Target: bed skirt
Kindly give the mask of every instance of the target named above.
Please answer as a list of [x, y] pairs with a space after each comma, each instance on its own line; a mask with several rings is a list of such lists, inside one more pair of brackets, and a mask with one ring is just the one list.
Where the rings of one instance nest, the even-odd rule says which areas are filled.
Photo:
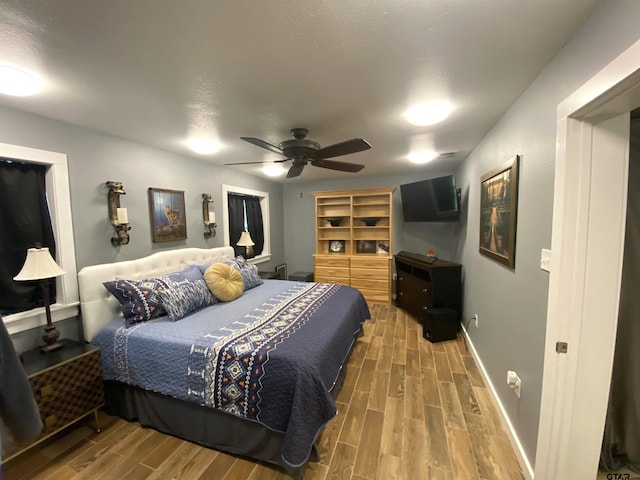
[[[270, 429], [259, 423], [241, 418], [218, 410], [198, 405], [115, 381], [105, 381], [105, 409], [107, 413], [118, 416], [129, 421], [139, 421], [141, 425], [211, 448], [281, 466], [293, 479], [301, 479], [306, 469], [308, 461], [316, 461], [320, 459], [315, 444], [308, 460], [304, 465], [294, 467], [285, 463], [282, 459], [281, 454], [284, 441], [284, 434]], [[346, 374], [346, 361], [330, 393], [335, 399], [341, 388]], [[347, 358], [351, 355], [356, 339]], [[363, 334], [360, 330], [355, 339]]]

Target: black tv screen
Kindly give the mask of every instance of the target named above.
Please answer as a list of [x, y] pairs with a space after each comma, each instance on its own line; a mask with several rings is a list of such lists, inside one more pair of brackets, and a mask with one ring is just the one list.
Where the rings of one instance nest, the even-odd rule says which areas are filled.
[[404, 222], [437, 222], [458, 221], [460, 216], [459, 193], [455, 184], [455, 179], [453, 174], [412, 183], [400, 185], [404, 218]]

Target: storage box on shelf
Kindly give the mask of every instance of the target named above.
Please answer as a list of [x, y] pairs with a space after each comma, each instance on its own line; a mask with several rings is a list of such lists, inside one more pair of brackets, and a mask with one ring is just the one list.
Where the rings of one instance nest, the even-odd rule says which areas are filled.
[[320, 192], [314, 192], [316, 213], [316, 252], [314, 256], [314, 281], [340, 283], [358, 288], [369, 301], [390, 303], [391, 299], [392, 218], [392, 197], [395, 187], [369, 189]]

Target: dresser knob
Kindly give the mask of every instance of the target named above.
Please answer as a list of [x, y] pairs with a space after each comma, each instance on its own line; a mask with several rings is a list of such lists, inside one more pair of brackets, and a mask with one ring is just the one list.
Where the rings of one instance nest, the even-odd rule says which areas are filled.
[[425, 293], [428, 293], [428, 288], [427, 290], [426, 288], [422, 290], [424, 294]]
[[403, 277], [399, 277], [398, 280], [402, 281], [403, 279]]
[[405, 292], [399, 292], [399, 294], [401, 297], [404, 293]]
[[429, 307], [428, 306], [424, 306], [423, 309], [423, 310], [427, 311], [425, 310], [428, 310]]

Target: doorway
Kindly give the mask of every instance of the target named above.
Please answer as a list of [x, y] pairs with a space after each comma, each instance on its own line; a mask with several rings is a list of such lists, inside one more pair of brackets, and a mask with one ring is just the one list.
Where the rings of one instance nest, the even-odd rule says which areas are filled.
[[[535, 477], [540, 479], [565, 478], [596, 478], [611, 376], [620, 289], [628, 175], [629, 112], [640, 105], [640, 41], [638, 41], [559, 105], [552, 243], [552, 266], [550, 276], [542, 396], [535, 470]], [[567, 342], [568, 353], [556, 353], [556, 342]]]

